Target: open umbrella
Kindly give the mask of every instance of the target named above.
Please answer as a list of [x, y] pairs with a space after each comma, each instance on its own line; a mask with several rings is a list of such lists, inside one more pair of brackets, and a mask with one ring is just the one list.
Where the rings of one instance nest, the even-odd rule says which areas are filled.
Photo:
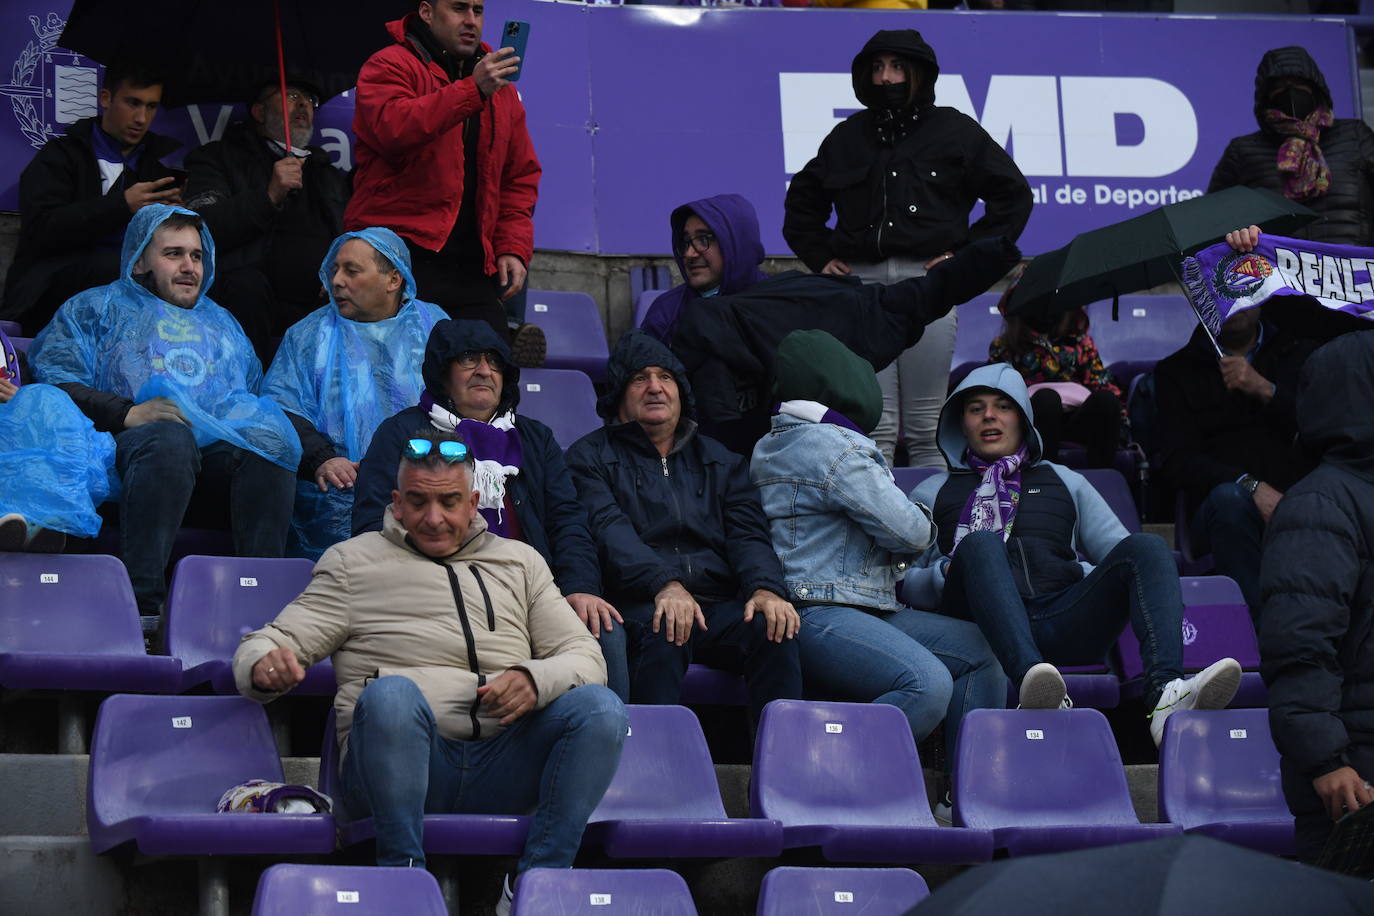
[[1067, 912], [1083, 916], [1191, 916], [1207, 914], [1360, 916], [1374, 913], [1374, 885], [1202, 836], [1188, 835], [1151, 841], [1005, 860], [977, 867], [955, 878], [909, 912], [909, 916], [966, 916], [1001, 913], [1023, 916], [1058, 916]]
[[359, 69], [371, 54], [392, 42], [383, 25], [415, 9], [414, 0], [355, 0], [346, 4], [321, 0], [239, 0], [232, 2], [201, 0], [76, 0], [58, 45], [107, 64], [116, 59], [142, 60], [157, 64], [168, 76], [163, 103], [172, 106], [206, 102], [243, 102], [267, 81], [284, 81], [286, 71], [320, 91], [322, 101], [353, 87]]
[[1066, 247], [1034, 257], [1011, 295], [1007, 314], [1045, 316], [1176, 280], [1181, 257], [1223, 240], [1227, 231], [1255, 224], [1268, 233], [1286, 235], [1317, 217], [1311, 210], [1272, 191], [1239, 186], [1158, 208], [1136, 217], [1077, 235]]

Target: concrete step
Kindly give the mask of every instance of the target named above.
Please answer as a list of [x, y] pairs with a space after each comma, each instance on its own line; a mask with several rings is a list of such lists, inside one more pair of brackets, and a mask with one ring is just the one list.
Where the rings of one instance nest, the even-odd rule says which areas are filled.
[[86, 838], [74, 836], [0, 836], [0, 913], [28, 916], [114, 916], [125, 911], [126, 892], [124, 874], [113, 859], [93, 855]]

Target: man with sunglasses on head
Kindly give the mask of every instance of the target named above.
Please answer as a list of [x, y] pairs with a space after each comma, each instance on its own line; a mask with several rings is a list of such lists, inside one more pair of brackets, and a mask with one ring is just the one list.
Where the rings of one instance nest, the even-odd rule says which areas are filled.
[[417, 403], [380, 424], [360, 465], [354, 489], [353, 533], [381, 529], [390, 491], [390, 470], [410, 433], [418, 427], [460, 432], [474, 451], [480, 510], [491, 532], [530, 544], [548, 562], [559, 588], [590, 631], [603, 642], [608, 659], [621, 661], [609, 673], [608, 686], [623, 698], [628, 697], [628, 675], [624, 667], [624, 634], [619, 613], [604, 599], [596, 550], [560, 446], [547, 425], [517, 413], [520, 371], [512, 362], [510, 346], [486, 323], [474, 320], [442, 320], [433, 327], [425, 351], [422, 373], [424, 387]]
[[[423, 816], [427, 813], [533, 813], [526, 846], [516, 868], [571, 868], [586, 824], [616, 771], [628, 721], [622, 703], [604, 687], [605, 668], [595, 642], [574, 617], [541, 556], [528, 545], [493, 535], [480, 508], [479, 469], [461, 434], [423, 429], [408, 435], [391, 463], [392, 488], [382, 531], [368, 532], [330, 548], [316, 565], [310, 585], [268, 625], [244, 638], [232, 661], [241, 694], [264, 704], [295, 687], [312, 664], [331, 656], [339, 685], [334, 704], [340, 753], [341, 802], [352, 817], [374, 817], [378, 866], [424, 867]], [[513, 884], [508, 878], [498, 912], [509, 912]]]
[[[271, 358], [272, 340], [322, 304], [319, 277], [310, 267], [321, 262], [334, 239], [343, 231], [344, 213], [351, 194], [351, 177], [334, 166], [325, 150], [311, 144], [315, 113], [320, 103], [320, 92], [299, 76], [289, 76], [284, 101], [278, 80], [263, 84], [249, 101], [249, 121], [228, 125], [222, 138], [194, 150], [186, 157], [188, 207], [202, 214], [220, 247], [221, 270], [211, 295], [236, 316], [265, 365]], [[290, 131], [289, 142], [283, 126], [283, 106]]]

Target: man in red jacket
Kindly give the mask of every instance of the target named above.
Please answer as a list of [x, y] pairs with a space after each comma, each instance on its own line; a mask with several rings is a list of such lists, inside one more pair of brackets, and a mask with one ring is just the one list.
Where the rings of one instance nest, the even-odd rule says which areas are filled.
[[[416, 281], [426, 299], [442, 306], [452, 317], [487, 320], [504, 338], [509, 336], [503, 302], [522, 290], [533, 247], [532, 217], [541, 169], [527, 131], [523, 104], [508, 81], [520, 67], [510, 47], [494, 51], [481, 41], [484, 8], [480, 0], [421, 0], [416, 12], [386, 25], [396, 42], [373, 55], [359, 73], [353, 129], [357, 138], [354, 194], [344, 215], [347, 230], [383, 225], [397, 232], [410, 248]], [[543, 331], [525, 324], [512, 339], [513, 356], [519, 365], [539, 365], [544, 355]]]

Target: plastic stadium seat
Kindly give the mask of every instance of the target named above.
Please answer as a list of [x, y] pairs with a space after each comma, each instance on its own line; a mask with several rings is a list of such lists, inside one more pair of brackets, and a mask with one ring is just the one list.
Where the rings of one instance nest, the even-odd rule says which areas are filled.
[[512, 912], [513, 916], [614, 916], [618, 914], [643, 914], [647, 916], [694, 916], [697, 912], [687, 885], [680, 875], [667, 869], [629, 869], [619, 870], [538, 868], [522, 873], [515, 891]]
[[1294, 819], [1287, 806], [1281, 784], [1280, 757], [1271, 736], [1266, 709], [1235, 709], [1206, 711], [1184, 710], [1173, 714], [1166, 723], [1158, 776], [1158, 794], [1161, 818], [1182, 827], [1187, 833], [1197, 833], [1278, 855], [1295, 855]]
[[216, 814], [215, 807], [224, 790], [252, 778], [283, 782], [283, 770], [263, 706], [243, 698], [194, 696], [151, 697], [122, 694], [109, 697], [100, 707], [93, 737], [88, 788], [87, 822], [93, 850], [99, 854], [131, 841], [141, 853], [152, 855], [270, 855], [331, 853], [335, 847], [334, 817], [326, 814]]
[[990, 342], [1002, 332], [1003, 319], [997, 308], [997, 304], [1001, 297], [1001, 293], [984, 293], [957, 308], [957, 329], [955, 345], [951, 363], [951, 370], [964, 364], [970, 369], [987, 363]]
[[892, 469], [895, 484], [901, 489], [903, 493], [909, 496], [918, 485], [931, 476], [941, 471], [941, 469], [932, 467], [900, 467]]
[[589, 294], [577, 292], [559, 292], [530, 289], [527, 298], [527, 320], [543, 328], [547, 341], [547, 352], [544, 368], [580, 369], [594, 381], [603, 381], [606, 376], [606, 364], [609, 356], [605, 332], [597, 305]]
[[[1197, 324], [1197, 316], [1184, 295], [1127, 295], [1119, 298], [1119, 320], [1112, 321], [1112, 301], [1106, 300], [1088, 305], [1087, 310], [1090, 321], [1090, 331], [1104, 364], [1111, 368], [1121, 363], [1156, 363], [1184, 346], [1190, 338]], [[1124, 391], [1131, 381], [1123, 371], [1118, 379]]]
[[634, 327], [642, 327], [645, 318], [653, 302], [667, 290], [661, 289], [644, 289], [636, 299], [634, 315]]
[[904, 868], [819, 868], [777, 867], [765, 874], [755, 916], [847, 916], [858, 913], [874, 916], [897, 916], [929, 896], [930, 892], [924, 879], [917, 872]]
[[679, 702], [684, 705], [712, 705], [745, 706], [748, 702], [747, 685], [743, 676], [738, 673], [693, 662], [688, 667], [680, 687]]
[[777, 821], [753, 818], [727, 818], [707, 743], [695, 714], [681, 706], [631, 706], [627, 707], [630, 722], [618, 770], [609, 788], [590, 818], [583, 839], [584, 845], [599, 846], [612, 858], [734, 857], [741, 856], [775, 857], [782, 852], [782, 827]]
[[1182, 828], [1169, 824], [1141, 824], [1135, 812], [1113, 733], [1105, 717], [1095, 709], [1063, 710], [973, 710], [966, 715], [960, 729], [953, 793], [955, 822], [993, 831], [995, 847], [1017, 856], [1147, 840], [1180, 833]]
[[135, 598], [123, 563], [111, 556], [0, 553], [0, 686], [11, 688], [157, 693], [177, 692], [180, 684], [181, 664], [177, 659], [146, 654]]
[[[1184, 602], [1183, 639], [1183, 668], [1186, 673], [1196, 673], [1221, 657], [1234, 657], [1243, 669], [1240, 687], [1230, 705], [1234, 707], [1262, 707], [1267, 705], [1267, 691], [1259, 674], [1260, 658], [1254, 626], [1238, 585], [1226, 576], [1181, 577], [1180, 583]], [[1128, 695], [1143, 693], [1143, 668], [1139, 656], [1139, 643], [1128, 627], [1119, 641]]]
[[909, 725], [898, 708], [882, 704], [824, 703], [777, 699], [765, 708], [757, 733], [750, 790], [751, 813], [782, 822], [786, 848], [817, 846], [827, 861], [913, 863], [974, 863], [988, 861], [992, 854], [991, 833], [985, 830], [938, 827], [931, 813], [921, 766]]
[[7, 335], [16, 350], [23, 353], [27, 352], [32, 343], [32, 338]]
[[[522, 815], [455, 814], [425, 814], [423, 821], [423, 847], [427, 855], [520, 855], [523, 851], [529, 828], [530, 817]], [[339, 823], [339, 844], [344, 847], [375, 839], [374, 820], [370, 817], [352, 820], [344, 805], [338, 773], [339, 758], [334, 712], [331, 708], [326, 720], [321, 747], [319, 780], [320, 790], [334, 799], [336, 817]]]
[[390, 867], [278, 864], [265, 869], [259, 881], [251, 916], [392, 916], [401, 912], [411, 916], [447, 916], [448, 911], [436, 879], [426, 869]]
[[8, 320], [0, 320], [0, 332], [2, 332], [8, 337], [13, 338], [21, 335], [22, 331], [21, 325], [16, 322]]
[[[309, 584], [314, 563], [304, 559], [239, 558], [195, 555], [184, 558], [176, 565], [167, 600], [166, 641], [168, 654], [180, 660], [183, 666], [182, 687], [183, 691], [208, 681], [216, 694], [237, 695], [230, 661], [243, 635], [268, 623]], [[337, 688], [332, 663], [326, 659], [308, 669], [305, 680], [293, 690], [294, 694], [332, 696]]]
[[1129, 533], [1140, 533], [1142, 529], [1139, 514], [1126, 479], [1117, 469], [1080, 469], [1079, 471], [1110, 506]]
[[596, 411], [597, 396], [590, 379], [581, 371], [562, 369], [522, 369], [520, 373], [520, 393], [519, 412], [550, 427], [559, 446], [565, 450], [584, 435], [601, 427], [604, 423]]
[[[176, 532], [168, 564], [174, 566], [184, 557], [194, 555], [231, 556], [235, 554], [232, 534], [226, 529], [183, 527]], [[106, 519], [96, 540], [95, 549], [116, 555], [119, 551], [121, 542], [121, 530], [118, 522]]]

